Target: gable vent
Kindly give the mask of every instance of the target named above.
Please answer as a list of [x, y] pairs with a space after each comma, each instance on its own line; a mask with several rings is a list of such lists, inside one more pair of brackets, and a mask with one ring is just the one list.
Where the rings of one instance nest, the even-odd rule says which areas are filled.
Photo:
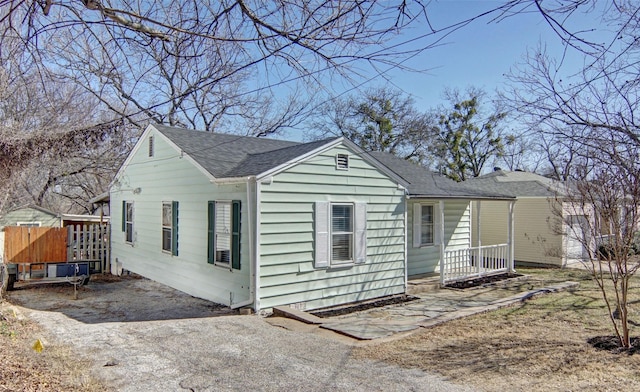
[[349, 155], [345, 154], [337, 154], [336, 157], [336, 168], [338, 169], [345, 170], [349, 169]]
[[153, 157], [154, 155], [154, 138], [153, 136], [149, 136], [148, 143], [148, 155], [149, 157]]

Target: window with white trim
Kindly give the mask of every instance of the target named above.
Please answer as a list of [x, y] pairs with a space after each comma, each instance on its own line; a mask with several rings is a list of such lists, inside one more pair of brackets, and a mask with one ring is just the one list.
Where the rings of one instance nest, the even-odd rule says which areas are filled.
[[178, 255], [178, 201], [162, 202], [162, 250], [170, 253], [176, 256]]
[[434, 205], [421, 205], [421, 245], [432, 245], [434, 242]]
[[349, 263], [353, 261], [353, 244], [354, 240], [353, 223], [353, 204], [331, 204], [331, 264]]
[[414, 204], [413, 219], [413, 246], [416, 247], [431, 246], [438, 243], [438, 208], [433, 204], [422, 204], [416, 203]]
[[229, 264], [231, 260], [231, 202], [216, 202], [215, 207], [215, 262], [221, 264]]
[[41, 227], [41, 222], [37, 221], [35, 222], [17, 222], [16, 224], [17, 226], [28, 227]]
[[366, 242], [366, 203], [333, 203], [322, 201], [315, 203], [314, 223], [315, 237], [314, 267], [319, 268], [326, 268], [332, 266], [341, 266], [366, 262], [367, 249]]
[[240, 234], [241, 212], [241, 203], [238, 199], [231, 201], [208, 201], [208, 263], [213, 264], [230, 267], [234, 269], [240, 269]]
[[122, 230], [125, 235], [125, 242], [133, 245], [134, 239], [134, 235], [133, 231], [134, 227], [133, 216], [134, 218], [134, 203], [131, 201], [123, 201], [122, 222]]

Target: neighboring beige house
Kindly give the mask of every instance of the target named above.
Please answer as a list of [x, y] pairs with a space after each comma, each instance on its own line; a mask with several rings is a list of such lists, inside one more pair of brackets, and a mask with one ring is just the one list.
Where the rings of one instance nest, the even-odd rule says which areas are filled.
[[[578, 213], [576, 209], [569, 206], [563, 201], [564, 187], [561, 183], [534, 173], [519, 171], [494, 170], [494, 172], [463, 182], [473, 189], [489, 192], [499, 192], [517, 197], [515, 207], [514, 254], [516, 263], [525, 264], [542, 264], [562, 267], [582, 261], [586, 256], [586, 251], [583, 245], [583, 237], [589, 233], [586, 229], [589, 218], [587, 213]], [[480, 244], [490, 243], [505, 237], [507, 228], [504, 224], [508, 212], [503, 203], [488, 201], [474, 202], [475, 213], [472, 214], [474, 227], [480, 226], [483, 230], [474, 230], [473, 243], [478, 244], [477, 232], [481, 232]], [[562, 202], [562, 218], [554, 211], [559, 211]]]

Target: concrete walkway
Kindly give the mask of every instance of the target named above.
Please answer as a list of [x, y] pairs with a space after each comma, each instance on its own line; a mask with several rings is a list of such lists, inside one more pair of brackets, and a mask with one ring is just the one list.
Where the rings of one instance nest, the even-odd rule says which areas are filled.
[[303, 312], [284, 307], [274, 309], [274, 315], [293, 318], [308, 324], [316, 324], [321, 328], [330, 330], [360, 340], [367, 340], [384, 338], [440, 324], [451, 320], [508, 306], [524, 301], [538, 295], [551, 293], [576, 287], [579, 283], [568, 281], [544, 286], [541, 281], [529, 280], [526, 276], [483, 287], [461, 290], [432, 288], [433, 284], [425, 280], [424, 285], [414, 283], [409, 287], [415, 300], [393, 305], [389, 305], [351, 313], [341, 316], [322, 318]]

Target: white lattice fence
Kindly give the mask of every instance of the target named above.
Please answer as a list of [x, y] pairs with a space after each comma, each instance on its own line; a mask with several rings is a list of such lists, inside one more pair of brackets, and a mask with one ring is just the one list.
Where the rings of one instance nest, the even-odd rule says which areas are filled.
[[109, 240], [109, 224], [87, 224], [83, 225], [73, 225], [67, 226], [68, 233], [67, 250], [67, 262], [80, 261], [90, 261], [92, 272], [103, 272], [108, 263], [110, 247]]

